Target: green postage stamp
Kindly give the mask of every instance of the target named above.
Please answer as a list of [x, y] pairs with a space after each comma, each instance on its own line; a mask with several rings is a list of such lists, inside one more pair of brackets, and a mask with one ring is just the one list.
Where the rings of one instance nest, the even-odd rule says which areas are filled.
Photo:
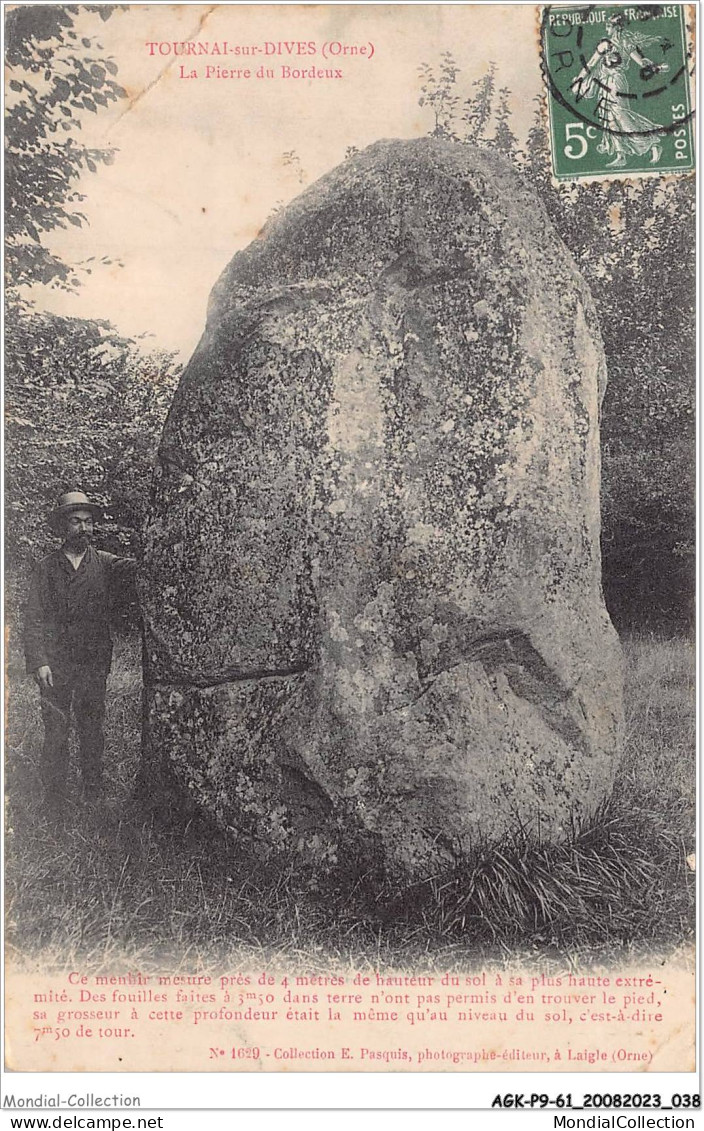
[[688, 21], [695, 19], [692, 6], [672, 4], [641, 4], [637, 5], [552, 5], [542, 8], [541, 23], [542, 63], [546, 82], [553, 175], [559, 180], [599, 176], [687, 173], [694, 169], [693, 103], [690, 82], [693, 62], [688, 44]]

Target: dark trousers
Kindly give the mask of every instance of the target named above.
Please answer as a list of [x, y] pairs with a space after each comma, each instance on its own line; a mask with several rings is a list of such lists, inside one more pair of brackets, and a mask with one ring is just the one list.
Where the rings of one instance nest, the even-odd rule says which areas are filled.
[[60, 667], [52, 665], [53, 687], [41, 689], [41, 706], [45, 733], [42, 757], [42, 776], [47, 800], [61, 801], [65, 796], [69, 762], [69, 737], [71, 710], [73, 709], [79, 746], [80, 763], [84, 788], [88, 790], [99, 788], [102, 780], [102, 764], [104, 745], [103, 727], [105, 711], [106, 681], [109, 669], [104, 663], [97, 662], [88, 664], [70, 664]]

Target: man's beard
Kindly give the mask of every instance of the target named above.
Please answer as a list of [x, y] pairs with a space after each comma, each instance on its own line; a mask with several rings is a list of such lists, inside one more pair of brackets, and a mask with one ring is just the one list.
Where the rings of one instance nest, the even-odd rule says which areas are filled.
[[67, 537], [64, 544], [67, 550], [78, 553], [85, 551], [90, 543], [91, 536], [85, 533], [79, 534], [72, 534]]

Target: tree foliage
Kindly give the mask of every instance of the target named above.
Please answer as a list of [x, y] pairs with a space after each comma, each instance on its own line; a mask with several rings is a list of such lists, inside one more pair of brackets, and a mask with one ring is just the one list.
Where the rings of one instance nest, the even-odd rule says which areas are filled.
[[456, 138], [454, 123], [460, 99], [456, 89], [456, 82], [459, 70], [450, 51], [442, 52], [439, 64], [436, 68], [426, 63], [421, 64], [418, 68], [421, 86], [419, 106], [429, 106], [434, 116], [433, 136], [452, 138]]
[[75, 188], [78, 177], [86, 171], [95, 172], [99, 164], [113, 161], [114, 149], [89, 147], [80, 142], [81, 119], [126, 95], [116, 80], [117, 66], [113, 58], [106, 57], [96, 37], [80, 37], [74, 26], [76, 15], [91, 12], [106, 21], [114, 10], [112, 5], [58, 6], [23, 4], [6, 13], [6, 58], [8, 85], [5, 126], [6, 276], [11, 287], [39, 283], [71, 289], [79, 283], [74, 267], [64, 262], [43, 244], [42, 237], [56, 229], [87, 222], [78, 206], [85, 196]]
[[529, 179], [590, 287], [597, 308], [607, 357], [609, 383], [602, 416], [602, 535], [605, 592], [613, 616], [619, 624], [648, 623], [654, 626], [691, 622], [694, 589], [695, 471], [695, 185], [690, 177], [628, 181], [553, 183], [543, 107], [538, 99], [533, 124], [521, 149], [511, 129], [510, 90], [496, 88], [495, 64], [472, 82], [468, 98], [460, 99], [459, 69], [448, 52], [439, 71], [424, 64], [425, 83], [418, 104], [430, 106], [445, 135], [463, 142], [499, 150]]
[[6, 552], [13, 575], [21, 584], [32, 561], [52, 545], [45, 519], [61, 492], [78, 488], [87, 492], [106, 508], [102, 536], [113, 549], [135, 549], [149, 488], [153, 456], [178, 376], [174, 355], [159, 349], [145, 350], [106, 321], [64, 317], [36, 310], [22, 295], [24, 286], [39, 283], [71, 290], [81, 282], [74, 265], [62, 261], [42, 242], [54, 229], [87, 223], [78, 206], [83, 198], [76, 185], [81, 175], [113, 160], [114, 150], [89, 147], [80, 141], [83, 121], [126, 95], [116, 80], [117, 64], [103, 50], [96, 35], [76, 31], [78, 14], [85, 29], [92, 14], [96, 28], [113, 13], [113, 5], [21, 5], [7, 13], [6, 43], [9, 89], [6, 123], [6, 262], [8, 282], [5, 331]]
[[486, 130], [492, 123], [494, 94], [496, 86], [495, 79], [496, 65], [491, 61], [486, 72], [471, 83], [471, 95], [464, 101], [461, 116], [461, 134], [462, 140], [476, 144], [480, 144], [487, 140]]
[[173, 354], [158, 349], [145, 351], [106, 322], [62, 317], [27, 309], [8, 320], [6, 347], [6, 551], [13, 570], [23, 576], [34, 559], [53, 545], [45, 520], [60, 493], [81, 488], [106, 509], [101, 534], [109, 547], [135, 552], [147, 500], [154, 454], [180, 371]]

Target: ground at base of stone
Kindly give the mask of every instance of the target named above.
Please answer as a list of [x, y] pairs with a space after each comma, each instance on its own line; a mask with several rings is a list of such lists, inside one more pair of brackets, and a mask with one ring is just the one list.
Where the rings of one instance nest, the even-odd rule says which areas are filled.
[[441, 879], [420, 891], [338, 892], [299, 887], [294, 866], [265, 867], [257, 858], [219, 855], [219, 845], [195, 823], [166, 828], [130, 799], [139, 757], [141, 689], [138, 640], [120, 640], [108, 699], [106, 771], [109, 803], [103, 808], [68, 806], [70, 818], [60, 831], [50, 829], [42, 814], [38, 777], [41, 725], [32, 691], [21, 680], [11, 686], [8, 725], [6, 888], [10, 944], [25, 952], [102, 962], [118, 957], [221, 955], [238, 946], [253, 955], [332, 955], [345, 960], [447, 966], [490, 957], [503, 962], [512, 954], [569, 957], [586, 963], [678, 949], [693, 938], [694, 885], [694, 646], [691, 640], [632, 635], [623, 639], [627, 665], [627, 745], [610, 810], [586, 841], [571, 852], [479, 861], [474, 873]]

